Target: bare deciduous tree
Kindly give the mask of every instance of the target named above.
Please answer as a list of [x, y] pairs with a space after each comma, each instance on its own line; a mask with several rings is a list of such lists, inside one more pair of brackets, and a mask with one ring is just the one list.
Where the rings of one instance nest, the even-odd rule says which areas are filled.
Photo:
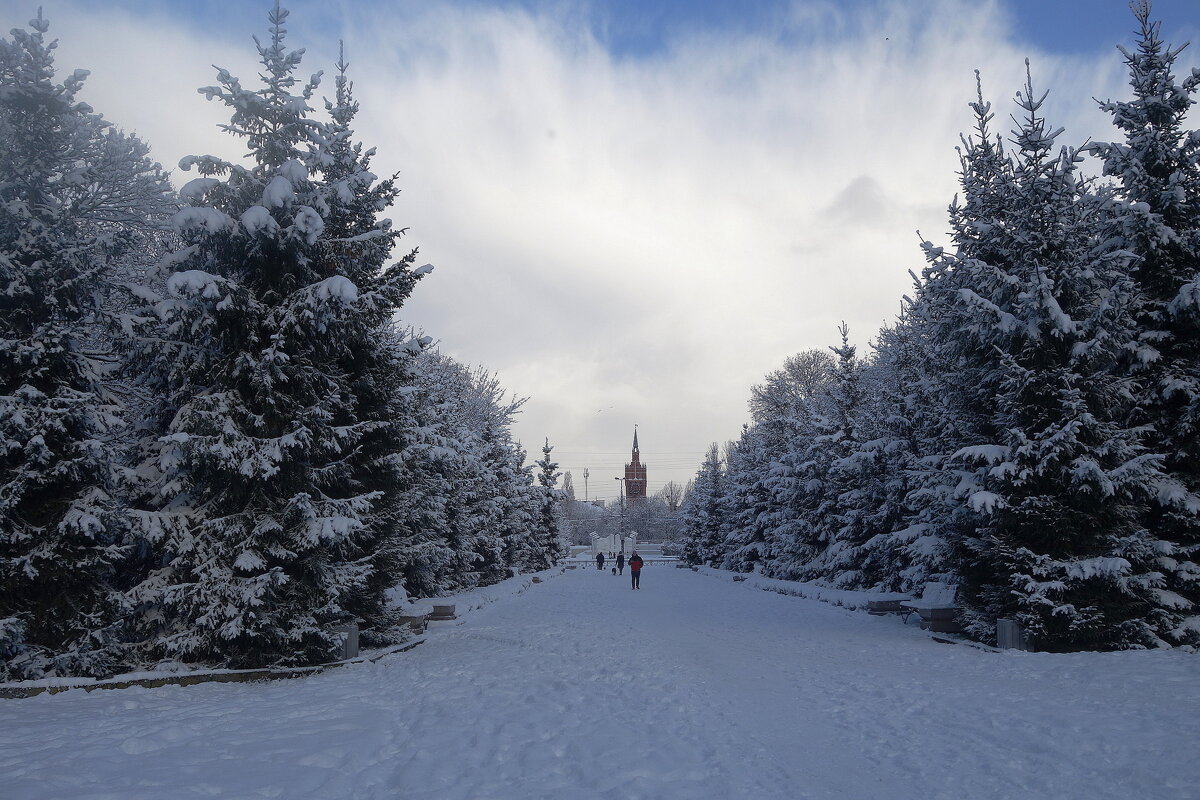
[[684, 487], [676, 481], [671, 481], [664, 485], [657, 496], [660, 499], [665, 503], [669, 512], [676, 513], [681, 506], [684, 498]]
[[824, 350], [812, 349], [788, 357], [781, 368], [765, 375], [763, 383], [752, 386], [749, 407], [754, 422], [760, 423], [787, 418], [805, 401], [815, 397], [827, 386], [833, 375], [834, 360], [830, 353]]

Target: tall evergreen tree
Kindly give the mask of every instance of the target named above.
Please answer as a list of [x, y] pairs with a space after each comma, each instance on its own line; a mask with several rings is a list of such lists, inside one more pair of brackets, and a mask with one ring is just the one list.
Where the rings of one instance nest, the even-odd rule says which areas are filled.
[[45, 41], [49, 25], [40, 12], [27, 31], [18, 29], [0, 43], [0, 677], [37, 677], [50, 669], [60, 674], [104, 675], [120, 655], [118, 627], [125, 609], [117, 572], [129, 554], [127, 524], [114, 474], [122, 420], [120, 404], [107, 385], [112, 366], [111, 338], [103, 332], [106, 302], [130, 252], [142, 245], [152, 218], [169, 204], [169, 184], [141, 141], [117, 131], [77, 97], [88, 74], [81, 69], [56, 82], [53, 55], [57, 42]]
[[346, 473], [343, 494], [350, 490], [373, 496], [371, 512], [363, 518], [365, 530], [341, 556], [347, 560], [370, 559], [371, 569], [364, 587], [345, 603], [348, 611], [367, 623], [367, 643], [382, 642], [391, 624], [383, 602], [384, 592], [398, 581], [398, 553], [405, 539], [416, 535], [422, 521], [404, 516], [402, 494], [415, 489], [416, 473], [403, 458], [412, 441], [420, 435], [410, 401], [416, 382], [415, 361], [422, 338], [410, 338], [392, 347], [385, 346], [394, 318], [418, 280], [432, 269], [430, 265], [412, 270], [417, 252], [415, 248], [389, 267], [388, 259], [402, 232], [394, 229], [390, 220], [378, 218], [399, 196], [395, 175], [379, 182], [370, 168], [375, 151], [354, 140], [353, 122], [359, 110], [343, 51], [336, 66], [335, 97], [325, 103], [331, 120], [309, 155], [310, 171], [324, 178], [325, 228], [317, 243], [323, 275], [347, 277], [357, 289], [358, 299], [340, 330], [334, 353], [344, 395], [340, 418], [332, 423], [354, 430], [354, 444], [339, 465]]
[[534, 488], [529, 468], [523, 466], [524, 454], [511, 436], [511, 423], [525, 400], [506, 396], [496, 377], [481, 368], [470, 369], [435, 351], [423, 351], [419, 367], [418, 417], [420, 434], [405, 461], [422, 465], [414, 490], [405, 493], [406, 505], [422, 511], [414, 536], [405, 539], [402, 569], [410, 595], [429, 595], [487, 585], [511, 576], [515, 570], [535, 568], [537, 548], [537, 501], [543, 496], [540, 487]]
[[541, 491], [536, 494], [537, 504], [537, 529], [535, 534], [539, 545], [533, 567], [537, 569], [545, 569], [557, 563], [569, 553], [569, 546], [563, 534], [563, 511], [561, 493], [555, 488], [561, 473], [557, 472], [558, 464], [550, 459], [552, 450], [547, 437], [542, 450], [543, 457], [534, 463], [537, 467], [536, 480]]
[[689, 564], [719, 566], [725, 555], [725, 544], [723, 540], [723, 530], [726, 524], [724, 508], [726, 494], [725, 467], [722, 461], [718, 444], [712, 443], [682, 510], [685, 524], [685, 542], [682, 555]]
[[[1106, 199], [1087, 195], [1077, 176], [1078, 153], [1070, 148], [1054, 151], [1061, 130], [1050, 130], [1039, 112], [1045, 96], [1035, 97], [1029, 81], [1017, 100], [1025, 115], [1014, 134], [1015, 156], [993, 173], [994, 162], [964, 171], [964, 190], [997, 221], [995, 225], [964, 215], [953, 220], [963, 245], [954, 257], [931, 249], [935, 276], [955, 272], [961, 284], [948, 295], [934, 280], [927, 291], [941, 291], [950, 312], [939, 342], [989, 394], [982, 443], [961, 447], [955, 458], [976, 468], [961, 490], [979, 523], [956, 542], [969, 631], [980, 638], [991, 638], [997, 617], [1015, 616], [1040, 648], [1081, 649], [1147, 646], [1157, 640], [1145, 622], [1163, 577], [1154, 568], [1155, 540], [1139, 525], [1138, 514], [1160, 475], [1138, 432], [1121, 421], [1129, 383], [1112, 375], [1112, 363], [1134, 334], [1127, 310], [1129, 256], [1095, 233]], [[982, 188], [966, 183], [980, 173], [991, 177]], [[975, 112], [982, 119], [987, 112], [982, 102]]]
[[823, 451], [817, 440], [827, 419], [818, 409], [823, 398], [811, 398], [797, 411], [792, 427], [792, 434], [781, 457], [772, 462], [765, 480], [765, 488], [769, 495], [769, 506], [764, 518], [766, 546], [770, 556], [764, 571], [768, 576], [784, 579], [798, 579], [806, 576], [806, 568], [824, 549], [817, 530], [818, 512], [824, 500], [826, 489], [827, 465], [819, 459]]
[[727, 469], [728, 486], [725, 510], [727, 518], [725, 542], [726, 551], [722, 567], [740, 572], [749, 572], [761, 569], [769, 555], [767, 543], [767, 524], [770, 508], [770, 494], [766, 482], [770, 459], [764, 430], [759, 425], [744, 426]]
[[[810, 535], [811, 516], [806, 513], [806, 503], [815, 497], [811, 471], [813, 464], [805, 458], [814, 438], [818, 419], [826, 409], [830, 386], [835, 374], [835, 362], [829, 350], [808, 350], [789, 357], [781, 368], [767, 375], [763, 383], [752, 387], [750, 408], [757, 436], [745, 461], [761, 458], [765, 464], [755, 481], [744, 475], [735, 475], [734, 481], [740, 492], [744, 486], [751, 496], [745, 501], [752, 509], [754, 531], [748, 537], [752, 544], [761, 531], [764, 572], [776, 577], [798, 577], [801, 569], [815, 554], [815, 536]], [[762, 454], [752, 452], [761, 447]]]
[[492, 516], [490, 521], [497, 529], [501, 546], [498, 559], [484, 577], [484, 583], [491, 583], [511, 577], [520, 571], [538, 569], [542, 559], [535, 531], [537, 512], [532, 465], [526, 465], [526, 453], [520, 443], [513, 440], [508, 430], [504, 428], [487, 431], [484, 458], [493, 490], [487, 506]]
[[864, 398], [861, 363], [858, 359], [856, 349], [848, 340], [848, 327], [843, 323], [839, 328], [841, 343], [832, 349], [836, 359], [833, 379], [829, 388], [828, 413], [818, 420], [818, 434], [813, 441], [809, 457], [820, 475], [820, 487], [811, 527], [818, 552], [817, 557], [805, 567], [806, 576], [815, 579], [827, 579], [837, 586], [849, 588], [862, 586], [858, 566], [859, 550], [869, 536], [865, 521], [872, 499], [868, 491], [878, 459], [872, 448], [864, 447], [865, 441], [860, 430], [860, 419]]
[[369, 471], [395, 456], [383, 424], [387, 387], [373, 384], [390, 365], [371, 362], [364, 346], [411, 288], [408, 260], [376, 277], [394, 236], [370, 217], [393, 190], [373, 188], [359, 153], [345, 145], [350, 114], [348, 87], [341, 89], [333, 128], [309, 117], [320, 72], [303, 84], [295, 75], [304, 51], [285, 48], [287, 11], [275, 4], [268, 41], [256, 43], [263, 68], [261, 89], [249, 90], [225, 70], [218, 70], [219, 84], [200, 91], [233, 109], [226, 131], [245, 139], [253, 164], [245, 166], [208, 156], [185, 158], [180, 167], [201, 172], [181, 193], [189, 204], [173, 220], [186, 245], [168, 260], [167, 295], [154, 308], [162, 322], [153, 355], [164, 390], [165, 431], [148, 452], [144, 471], [158, 470], [152, 505], [140, 515], [146, 536], [162, 555], [162, 563], [136, 592], [156, 652], [176, 657], [209, 659], [238, 666], [318, 662], [330, 658], [340, 639], [330, 625], [358, 616], [369, 620], [383, 616], [379, 550], [386, 535], [377, 516], [384, 493], [369, 479]]
[[880, 331], [870, 369], [873, 399], [870, 404], [873, 413], [865, 447], [872, 460], [870, 500], [865, 506], [864, 523], [872, 534], [863, 544], [860, 558], [863, 584], [887, 591], [919, 592], [925, 582], [948, 577], [950, 549], [942, 517], [954, 504], [947, 502], [955, 490], [943, 470], [946, 443], [943, 399], [924, 344], [921, 327], [906, 311], [894, 325]]
[[1150, 2], [1139, 0], [1131, 5], [1139, 26], [1136, 51], [1121, 48], [1129, 73], [1133, 99], [1101, 103], [1125, 138], [1124, 143], [1096, 143], [1090, 149], [1102, 158], [1104, 174], [1116, 178], [1123, 203], [1118, 205], [1108, 232], [1139, 258], [1132, 273], [1137, 290], [1135, 301], [1139, 338], [1126, 352], [1122, 367], [1139, 382], [1132, 422], [1149, 426], [1148, 447], [1164, 456], [1164, 469], [1168, 475], [1148, 513], [1146, 524], [1163, 542], [1158, 565], [1166, 577], [1162, 609], [1154, 623], [1159, 635], [1170, 642], [1200, 644], [1200, 407], [1200, 134], [1185, 127], [1200, 80], [1199, 71], [1178, 82], [1172, 72], [1183, 47], [1171, 48], [1160, 39], [1160, 23], [1150, 20]]
[[802, 410], [805, 422], [795, 421], [791, 426], [794, 433], [782, 457], [774, 463], [767, 481], [772, 507], [766, 518], [769, 529], [767, 539], [772, 558], [767, 570], [771, 576], [789, 579], [821, 579], [849, 569], [854, 547], [848, 538], [843, 545], [837, 542], [838, 532], [847, 527], [857, 495], [849, 480], [849, 471], [858, 444], [857, 409], [861, 403], [860, 370], [854, 347], [848, 344], [848, 329], [843, 325], [840, 330], [843, 345], [831, 349], [837, 357], [821, 395], [807, 399]]
[[920, 389], [926, 408], [920, 429], [921, 455], [910, 477], [913, 487], [904, 500], [913, 517], [899, 534], [912, 540], [904, 549], [914, 560], [909, 589], [916, 589], [924, 579], [959, 577], [953, 573], [953, 551], [979, 528], [982, 519], [970, 500], [983, 487], [988, 468], [961, 457], [966, 448], [986, 448], [1001, 434], [988, 412], [1000, 390], [994, 365], [995, 351], [986, 333], [1011, 327], [1013, 318], [1004, 310], [1019, 288], [1003, 269], [1007, 257], [998, 237], [1006, 223], [1002, 201], [1012, 173], [1002, 139], [990, 130], [994, 116], [990, 102], [984, 101], [980, 76], [976, 70], [977, 98], [970, 106], [975, 120], [974, 135], [962, 137], [959, 178], [962, 191], [949, 206], [953, 255], [927, 241], [923, 245], [928, 264], [916, 280], [915, 296], [906, 308], [913, 345], [917, 350], [921, 371], [912, 386]]
[[426, 348], [430, 340], [393, 326], [381, 337], [380, 346], [392, 351], [399, 368], [413, 375], [414, 386], [398, 386], [393, 398], [393, 418], [402, 431], [402, 449], [394, 455], [384, 474], [397, 475], [402, 491], [395, 489], [394, 504], [383, 505], [395, 515], [388, 555], [395, 562], [387, 568], [393, 584], [402, 584], [410, 597], [432, 597], [445, 593], [447, 577], [456, 571], [454, 529], [456, 491], [474, 479], [464, 468], [468, 461], [463, 445], [455, 438], [450, 411], [454, 402], [443, 375], [450, 362]]

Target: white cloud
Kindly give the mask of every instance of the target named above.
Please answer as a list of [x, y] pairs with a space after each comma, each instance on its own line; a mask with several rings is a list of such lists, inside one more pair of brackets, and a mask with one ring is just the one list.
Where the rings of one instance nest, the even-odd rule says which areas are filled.
[[[529, 448], [548, 434], [577, 479], [591, 465], [593, 492], [615, 492], [596, 452], [625, 450], [636, 421], [648, 461], [681, 466], [650, 473], [651, 486], [688, 476], [683, 454], [697, 461], [709, 440], [737, 437], [750, 385], [796, 350], [829, 345], [843, 318], [860, 344], [894, 314], [921, 260], [916, 232], [944, 241], [945, 209], [955, 190], [958, 132], [969, 127], [977, 67], [1003, 132], [1011, 128], [1009, 99], [1024, 81], [1024, 57], [1032, 57], [1036, 85], [1053, 90], [1046, 112], [1072, 142], [1109, 133], [1091, 97], [1124, 96], [1122, 65], [1115, 54], [1098, 61], [1027, 52], [1015, 46], [1007, 17], [997, 5], [948, 2], [876, 4], [854, 16], [829, 5], [803, 4], [776, 30], [751, 36], [696, 35], [678, 38], [667, 52], [647, 59], [615, 60], [574, 17], [429, 5], [386, 10], [338, 6], [343, 30], [305, 28], [306, 3], [295, 3], [292, 45], [308, 47], [305, 71], [328, 67], [344, 35], [362, 109], [358, 134], [379, 149], [379, 171], [399, 170], [403, 195], [392, 215], [438, 270], [419, 285], [405, 315], [440, 340], [446, 352], [497, 371], [514, 392], [532, 397], [518, 429]], [[213, 80], [214, 61], [250, 81], [256, 71], [249, 36], [266, 26], [186, 32], [177, 19], [80, 8], [52, 21], [63, 40], [61, 64], [94, 68], [87, 96], [99, 110], [147, 137], [168, 166], [189, 152], [239, 153], [241, 147], [215, 131], [223, 110], [194, 93]]]

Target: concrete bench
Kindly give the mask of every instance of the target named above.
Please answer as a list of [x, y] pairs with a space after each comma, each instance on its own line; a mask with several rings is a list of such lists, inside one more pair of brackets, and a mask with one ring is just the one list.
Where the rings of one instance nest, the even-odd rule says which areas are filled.
[[890, 599], [868, 600], [867, 609], [868, 614], [879, 616], [891, 614], [896, 614], [903, 615], [906, 619], [908, 614], [912, 613], [910, 609], [906, 609], [901, 606], [901, 602], [905, 600], [912, 600], [911, 596], [906, 596]]
[[457, 618], [455, 612], [456, 608], [455, 604], [440, 599], [426, 601], [433, 607], [433, 612], [428, 618], [429, 621], [438, 621], [453, 620]]
[[428, 627], [428, 621], [433, 612], [432, 606], [420, 601], [418, 602], [406, 602], [399, 607], [399, 623], [407, 626], [415, 633], [423, 633]]
[[937, 582], [928, 582], [924, 587], [921, 598], [915, 600], [899, 601], [905, 623], [909, 613], [916, 612], [920, 617], [920, 628], [940, 632], [956, 633], [962, 630], [956, 618], [958, 610], [955, 600], [958, 586]]
[[398, 619], [399, 624], [406, 625], [415, 633], [422, 633], [428, 628], [428, 614], [401, 614]]

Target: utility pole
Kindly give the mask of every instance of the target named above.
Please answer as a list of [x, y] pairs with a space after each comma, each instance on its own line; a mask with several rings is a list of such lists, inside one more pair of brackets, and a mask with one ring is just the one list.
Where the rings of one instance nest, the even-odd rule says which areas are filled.
[[585, 484], [585, 503], [589, 502], [588, 501], [588, 485], [589, 471], [586, 466], [583, 472], [583, 476]]
[[625, 529], [625, 499], [624, 486], [625, 478], [619, 477], [613, 478], [619, 482], [619, 500], [620, 506], [618, 528], [618, 536], [623, 542], [623, 536]]

